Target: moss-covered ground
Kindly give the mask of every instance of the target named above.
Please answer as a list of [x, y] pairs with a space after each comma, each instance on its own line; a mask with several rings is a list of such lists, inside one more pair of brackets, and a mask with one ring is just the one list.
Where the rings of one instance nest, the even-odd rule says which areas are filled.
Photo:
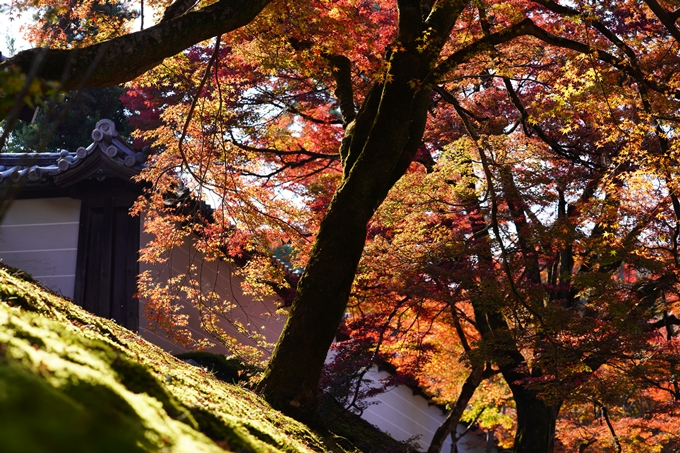
[[195, 367], [179, 360], [111, 321], [91, 315], [79, 307], [41, 289], [7, 269], [0, 269], [0, 449], [3, 453], [118, 452], [335, 452], [339, 453], [360, 452], [347, 438], [328, 433], [320, 434], [272, 409], [256, 395], [240, 387], [223, 382], [201, 367]]

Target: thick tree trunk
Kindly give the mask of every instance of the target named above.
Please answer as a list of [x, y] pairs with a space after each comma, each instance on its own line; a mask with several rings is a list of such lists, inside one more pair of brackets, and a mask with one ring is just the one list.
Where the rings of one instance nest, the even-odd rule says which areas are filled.
[[[399, 4], [399, 32], [397, 39], [402, 49], [389, 54], [389, 69], [385, 76], [388, 83], [377, 82], [352, 125], [347, 127], [342, 149], [344, 179], [337, 191], [322, 222], [305, 272], [300, 280], [288, 320], [260, 384], [258, 390], [270, 404], [301, 420], [312, 421], [316, 420], [318, 381], [325, 357], [345, 311], [354, 277], [366, 239], [366, 225], [391, 188], [406, 171], [420, 144], [425, 127], [430, 89], [417, 83], [425, 78], [441, 47], [430, 53], [418, 48], [418, 42], [425, 25], [420, 19], [420, 2], [404, 1]], [[442, 30], [440, 45], [444, 43], [465, 2], [454, 2], [458, 6], [444, 5], [431, 19], [441, 21], [435, 25]]]
[[[365, 241], [366, 225], [391, 188], [406, 171], [420, 145], [425, 127], [430, 91], [436, 79], [433, 67], [459, 16], [467, 4], [467, 0], [437, 2], [424, 23], [419, 0], [399, 0], [397, 46], [388, 51], [389, 68], [382, 82], [376, 83], [353, 124], [348, 125], [341, 149], [344, 179], [336, 194], [322, 223], [306, 269], [300, 281], [288, 320], [258, 389], [269, 403], [301, 420], [315, 420], [318, 380], [329, 347], [336, 332], [347, 304], [352, 283]], [[456, 53], [446, 66], [459, 64], [485, 49], [486, 41]], [[429, 43], [425, 50], [421, 45], [424, 40]], [[506, 32], [503, 39], [512, 39]]]
[[557, 403], [549, 404], [537, 397], [536, 393], [519, 386], [511, 385], [517, 412], [517, 428], [513, 453], [550, 453], [554, 452], [555, 429], [556, 421], [561, 404]]
[[339, 194], [335, 199], [321, 225], [315, 246], [305, 272], [298, 285], [296, 296], [283, 331], [258, 390], [270, 404], [305, 422], [314, 422], [317, 403], [317, 390], [319, 377], [328, 350], [343, 316], [354, 276], [363, 248], [366, 235], [366, 223], [356, 213], [358, 200]]
[[300, 420], [313, 421], [317, 406], [317, 392], [319, 376], [327, 353], [340, 323], [348, 301], [351, 287], [364, 246], [366, 235], [366, 225], [373, 213], [384, 197], [385, 187], [380, 187], [369, 190], [363, 177], [353, 181], [350, 177], [337, 193], [321, 224], [315, 245], [305, 271], [298, 285], [296, 296], [283, 331], [258, 390], [269, 403]]
[[[346, 308], [352, 283], [363, 249], [366, 237], [366, 225], [395, 182], [404, 174], [418, 147], [424, 130], [429, 92], [420, 92], [409, 84], [420, 65], [416, 59], [405, 53], [392, 58], [393, 80], [383, 89], [376, 115], [360, 113], [356, 121], [370, 122], [370, 133], [366, 140], [352, 143], [350, 153], [356, 156], [343, 182], [336, 193], [322, 222], [306, 269], [298, 285], [297, 292], [286, 324], [258, 389], [269, 403], [300, 420], [314, 422], [316, 417], [318, 381], [325, 358]], [[354, 130], [360, 130], [365, 124], [357, 124]]]

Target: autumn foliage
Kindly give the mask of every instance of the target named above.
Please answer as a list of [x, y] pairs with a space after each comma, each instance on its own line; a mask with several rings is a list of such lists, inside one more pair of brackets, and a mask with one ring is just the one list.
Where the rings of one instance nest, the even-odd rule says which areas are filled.
[[[407, 81], [410, 89], [426, 94], [426, 125], [409, 168], [393, 187], [368, 224], [365, 249], [352, 287], [345, 327], [352, 336], [337, 345], [350, 391], [337, 396], [350, 408], [361, 411], [361, 372], [377, 360], [395, 367], [398, 379], [420, 384], [438, 402], [455, 406], [469, 377], [484, 389], [460, 404], [468, 409], [460, 416], [496, 430], [500, 445], [526, 451], [670, 452], [678, 450], [679, 297], [678, 101], [680, 94], [678, 5], [675, 1], [445, 1], [308, 0], [274, 2], [247, 26], [188, 49], [127, 84], [123, 100], [135, 125], [137, 144], [152, 147], [151, 166], [140, 176], [151, 188], [138, 207], [155, 239], [141, 259], [159, 263], [173, 246], [190, 239], [206, 258], [239, 260], [247, 289], [256, 296], [281, 292], [298, 281], [273, 256], [282, 245], [293, 250], [288, 264], [299, 270], [306, 265], [322, 220], [363, 160], [347, 153], [363, 114], [387, 115], [374, 100], [393, 85], [395, 56], [411, 53], [433, 59], [425, 77]], [[156, 285], [146, 276], [140, 288], [159, 324], [172, 328], [183, 321], [176, 317], [176, 290]], [[455, 20], [447, 37], [436, 36], [436, 23], [410, 37], [410, 22], [450, 8]], [[214, 208], [209, 214], [176, 196], [187, 188]], [[214, 300], [178, 280], [198, 306], [220, 306]], [[78, 27], [94, 27], [97, 8], [71, 11], [89, 18]], [[124, 30], [117, 26], [92, 39], [108, 38]], [[56, 6], [45, 4], [44, 21]]]

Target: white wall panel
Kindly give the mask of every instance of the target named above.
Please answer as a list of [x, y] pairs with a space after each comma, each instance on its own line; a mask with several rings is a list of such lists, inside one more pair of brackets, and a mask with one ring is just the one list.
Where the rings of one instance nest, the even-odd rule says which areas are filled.
[[[403, 441], [416, 435], [420, 436], [418, 442], [425, 451], [436, 430], [445, 419], [445, 415], [440, 408], [434, 405], [429, 405], [427, 400], [419, 395], [414, 395], [412, 390], [406, 386], [401, 385], [367, 400], [372, 403], [364, 412], [363, 418], [388, 433], [397, 440]], [[382, 379], [389, 377], [389, 374], [374, 367], [365, 377], [377, 383]], [[447, 453], [451, 448], [451, 441], [448, 437], [442, 451]]]
[[69, 298], [73, 298], [74, 292], [80, 209], [80, 201], [69, 198], [14, 200], [0, 225], [0, 259], [6, 264], [26, 271], [43, 284], [57, 293]]
[[[446, 418], [446, 414], [437, 406], [429, 403], [427, 399], [420, 395], [415, 393], [407, 386], [399, 385], [366, 401], [373, 403], [361, 414], [363, 418], [398, 440], [403, 441], [417, 435], [420, 436], [418, 441], [422, 451], [427, 450], [436, 430]], [[471, 431], [458, 441], [457, 446], [458, 453], [497, 453], [498, 449], [487, 444], [484, 431]], [[377, 367], [373, 367], [366, 375], [367, 379], [373, 382], [369, 386], [378, 387], [380, 379], [390, 377], [386, 371], [379, 371]], [[447, 453], [451, 451], [452, 441], [449, 435], [442, 449], [442, 453]], [[459, 424], [458, 433], [462, 434], [464, 427]]]

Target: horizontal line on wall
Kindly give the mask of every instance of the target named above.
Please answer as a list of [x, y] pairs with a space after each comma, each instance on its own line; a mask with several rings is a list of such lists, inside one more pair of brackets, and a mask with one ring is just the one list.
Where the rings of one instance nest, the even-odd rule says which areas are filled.
[[75, 274], [70, 274], [66, 275], [45, 275], [35, 276], [34, 274], [33, 278], [37, 279], [44, 278], [66, 278], [75, 277]]
[[150, 337], [153, 337], [165, 343], [169, 344], [171, 348], [175, 348], [180, 350], [180, 352], [188, 352], [189, 350], [168, 340], [168, 339], [159, 334], [144, 327], [139, 327], [139, 333], [141, 337], [150, 342], [153, 343]]
[[21, 227], [44, 226], [70, 225], [77, 225], [80, 223], [77, 221], [73, 222], [64, 222], [46, 223], [42, 223], [22, 224], [0, 225], [0, 228]]
[[63, 248], [59, 249], [49, 249], [27, 250], [0, 250], [0, 254], [17, 253], [21, 253], [42, 252], [52, 252], [73, 251], [77, 251], [77, 248]]

